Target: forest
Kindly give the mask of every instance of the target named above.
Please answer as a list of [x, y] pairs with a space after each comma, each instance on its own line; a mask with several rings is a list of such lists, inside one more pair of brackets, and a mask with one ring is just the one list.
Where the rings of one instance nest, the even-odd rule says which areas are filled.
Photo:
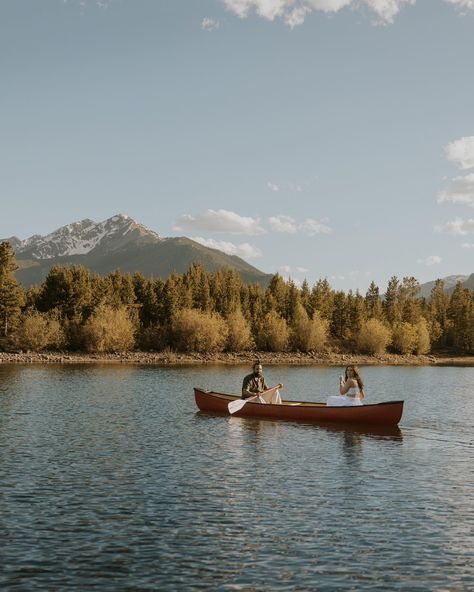
[[311, 287], [306, 280], [299, 286], [275, 273], [266, 289], [244, 283], [237, 272], [226, 270], [210, 273], [198, 264], [192, 265], [185, 274], [172, 273], [167, 279], [146, 278], [140, 273], [129, 275], [116, 271], [102, 278], [83, 267], [52, 267], [42, 285], [25, 288], [15, 279], [17, 266], [14, 251], [7, 241], [0, 245], [0, 350], [118, 352], [133, 350], [190, 352], [251, 351], [330, 352], [380, 355], [386, 352], [417, 355], [443, 351], [459, 354], [474, 354], [474, 292], [459, 283], [449, 295], [441, 279], [436, 282], [428, 299], [420, 297], [420, 285], [414, 277], [390, 277], [384, 293], [373, 281], [365, 294], [333, 290], [327, 279], [320, 279]]

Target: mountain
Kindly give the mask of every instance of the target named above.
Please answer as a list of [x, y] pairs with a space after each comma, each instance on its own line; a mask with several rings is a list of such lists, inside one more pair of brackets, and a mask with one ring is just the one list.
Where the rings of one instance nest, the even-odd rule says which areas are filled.
[[[467, 275], [456, 275], [448, 276], [444, 278], [440, 278], [444, 283], [444, 287], [446, 292], [450, 294], [454, 289], [457, 283], [460, 282], [464, 285], [463, 286], [474, 290], [474, 273], [469, 276]], [[431, 281], [420, 285], [421, 289], [421, 296], [428, 298], [431, 296], [431, 291], [435, 284], [435, 281]]]
[[230, 256], [218, 250], [206, 247], [186, 237], [163, 238], [153, 231], [125, 215], [119, 214], [99, 223], [87, 219], [64, 226], [45, 236], [35, 235], [25, 240], [14, 237], [8, 238], [15, 252], [19, 269], [16, 274], [19, 281], [24, 285], [40, 284], [54, 265], [81, 265], [101, 275], [105, 275], [118, 269], [125, 273], [141, 272], [146, 276], [167, 278], [173, 271], [184, 274], [192, 263], [201, 263], [208, 272], [226, 268], [236, 270], [245, 282], [267, 286], [272, 276], [261, 271], [236, 256]]
[[93, 253], [108, 253], [119, 250], [131, 244], [138, 244], [155, 243], [161, 240], [159, 235], [125, 215], [119, 214], [100, 223], [96, 223], [91, 220], [87, 219], [64, 226], [45, 236], [35, 235], [23, 241], [15, 237], [9, 239], [17, 255], [25, 259], [30, 258], [40, 260], [45, 260], [74, 255], [83, 255]]

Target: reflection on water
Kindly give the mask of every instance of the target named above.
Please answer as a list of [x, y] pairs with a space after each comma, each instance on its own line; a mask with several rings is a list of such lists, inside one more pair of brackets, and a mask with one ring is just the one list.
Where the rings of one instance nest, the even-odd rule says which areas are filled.
[[[473, 368], [364, 368], [369, 400], [405, 399], [405, 413], [399, 429], [287, 422], [197, 413], [191, 388], [196, 384], [222, 391], [236, 392], [247, 367], [162, 368], [117, 366], [25, 367], [0, 365], [0, 589], [5, 590], [358, 590], [473, 590], [472, 533], [474, 529], [472, 400]], [[268, 383], [285, 382], [287, 398], [320, 401], [336, 387], [340, 368], [267, 368]]]

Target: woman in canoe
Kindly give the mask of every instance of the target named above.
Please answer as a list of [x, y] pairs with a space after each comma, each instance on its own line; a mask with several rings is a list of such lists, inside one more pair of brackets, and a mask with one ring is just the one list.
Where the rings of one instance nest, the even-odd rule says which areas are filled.
[[327, 398], [327, 406], [346, 406], [363, 405], [362, 400], [365, 398], [363, 381], [361, 377], [359, 369], [355, 366], [347, 366], [345, 372], [345, 376], [340, 376], [339, 383], [340, 396], [331, 396]]
[[348, 366], [345, 371], [345, 377], [340, 376], [340, 383], [339, 388], [341, 396], [345, 396], [356, 399], [361, 400], [365, 398], [363, 381], [361, 377], [359, 368], [355, 366]]

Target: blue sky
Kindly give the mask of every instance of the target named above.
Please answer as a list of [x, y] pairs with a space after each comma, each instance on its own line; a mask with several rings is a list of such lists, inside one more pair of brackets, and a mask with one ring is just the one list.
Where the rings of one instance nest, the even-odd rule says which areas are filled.
[[46, 234], [65, 224], [85, 218], [100, 221], [122, 211], [164, 236], [185, 235], [240, 255], [260, 269], [314, 282], [326, 276], [336, 289], [366, 289], [372, 279], [384, 289], [390, 276], [415, 275], [422, 282], [449, 275], [474, 273], [474, 0], [101, 0], [2, 0], [0, 7], [0, 237]]

